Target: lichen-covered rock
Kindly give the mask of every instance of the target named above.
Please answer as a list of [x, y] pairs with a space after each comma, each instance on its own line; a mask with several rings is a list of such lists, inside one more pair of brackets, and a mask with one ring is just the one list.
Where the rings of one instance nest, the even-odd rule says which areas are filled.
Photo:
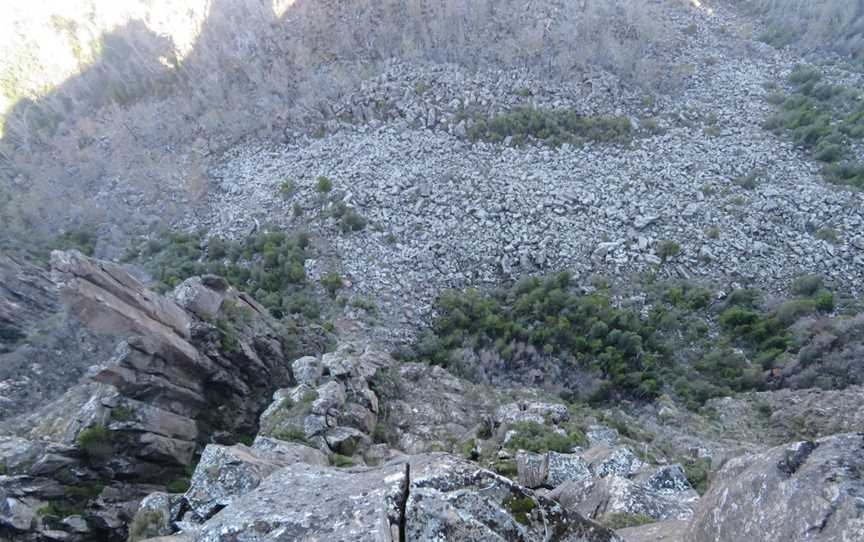
[[335, 540], [380, 542], [398, 540], [399, 504], [404, 500], [405, 466], [401, 465], [363, 472], [353, 472], [299, 463], [276, 472], [251, 493], [235, 498], [231, 505], [222, 510], [205, 523], [194, 538], [195, 542], [222, 542], [229, 536], [236, 540], [246, 542], [270, 542], [294, 540]]
[[503, 405], [499, 407], [495, 414], [495, 419], [497, 424], [504, 426], [510, 425], [521, 422], [533, 422], [541, 424], [549, 423], [554, 424], [560, 423], [569, 419], [569, 413], [567, 407], [561, 404], [538, 402], [540, 401], [519, 401]]
[[584, 480], [592, 478], [592, 473], [587, 463], [578, 454], [566, 454], [550, 451], [547, 455], [548, 458], [547, 477], [545, 485], [549, 487], [556, 487], [568, 480]]
[[335, 452], [346, 456], [350, 456], [357, 452], [361, 452], [371, 444], [371, 439], [363, 432], [350, 427], [336, 427], [326, 432], [325, 439], [330, 449]]
[[600, 446], [609, 447], [613, 447], [617, 445], [619, 441], [619, 434], [617, 430], [604, 425], [591, 425], [585, 433], [588, 439], [590, 447], [596, 447]]
[[325, 415], [334, 411], [338, 411], [346, 402], [345, 386], [337, 381], [331, 381], [319, 386], [316, 390], [317, 396], [311, 406], [311, 412], [320, 415]]
[[568, 481], [575, 480], [590, 480], [593, 475], [587, 463], [577, 454], [564, 454], [552, 451], [542, 454], [519, 451], [516, 456], [517, 475], [520, 484], [530, 488], [537, 488], [541, 487], [554, 488]]
[[323, 373], [323, 367], [320, 360], [313, 356], [306, 356], [295, 360], [292, 364], [292, 372], [295, 379], [298, 384], [305, 384], [313, 387], [317, 386], [319, 380]]
[[171, 517], [172, 498], [169, 494], [158, 492], [147, 496], [142, 500], [129, 528], [128, 542], [137, 542], [159, 536], [164, 536], [172, 534]]
[[219, 510], [230, 504], [233, 500], [253, 490], [268, 476], [284, 465], [279, 462], [257, 456], [253, 450], [241, 444], [231, 446], [209, 445], [205, 448], [191, 479], [189, 488], [184, 495], [184, 500], [196, 518], [206, 520]]
[[620, 446], [615, 448], [600, 447], [592, 448], [583, 453], [582, 458], [588, 463], [596, 477], [603, 477], [612, 475], [625, 478], [629, 477], [643, 468], [644, 464], [632, 451], [625, 447]]
[[388, 415], [378, 422], [386, 429], [394, 445], [408, 454], [419, 454], [435, 449], [447, 449], [449, 442], [465, 442], [477, 436], [478, 430], [491, 430], [492, 422], [490, 413], [495, 411], [496, 390], [483, 388], [457, 377], [440, 367], [417, 363], [403, 363], [389, 370], [379, 371], [372, 380], [372, 386], [386, 407]]
[[548, 540], [592, 542], [619, 540], [612, 532], [577, 515], [567, 512], [554, 503], [509, 480], [466, 461], [447, 455], [418, 457], [411, 461], [411, 483], [405, 511], [406, 523], [405, 540]]
[[658, 520], [685, 519], [692, 517], [699, 495], [694, 491], [675, 492], [661, 491], [647, 485], [625, 478], [613, 475], [594, 480], [589, 487], [583, 489], [581, 497], [572, 509], [592, 519], [599, 519], [610, 513], [623, 513], [647, 516]]
[[401, 540], [486, 540], [501, 539], [531, 541], [612, 542], [620, 540], [614, 533], [559, 506], [508, 480], [448, 453], [404, 457], [401, 462], [374, 469], [334, 469], [297, 463], [276, 472], [252, 492], [238, 498], [189, 535], [197, 542], [220, 542], [228, 538], [246, 542], [262, 542], [296, 540], [332, 540], [390, 542]]
[[516, 465], [518, 482], [527, 488], [534, 489], [541, 487], [545, 484], [548, 476], [548, 456], [545, 454], [539, 454], [520, 450], [516, 455]]
[[285, 465], [301, 462], [302, 463], [325, 466], [329, 464], [327, 456], [318, 449], [296, 443], [283, 441], [258, 435], [253, 442], [252, 449], [256, 456]]
[[208, 275], [201, 277], [191, 277], [176, 287], [171, 294], [177, 303], [200, 318], [211, 319], [216, 317], [229, 289], [229, 285], [225, 279], [214, 275]]
[[13, 531], [23, 532], [33, 529], [38, 523], [38, 516], [33, 502], [29, 503], [24, 500], [8, 496], [0, 499], [0, 526]]
[[634, 476], [634, 480], [644, 483], [648, 486], [658, 491], [673, 492], [685, 492], [693, 489], [687, 477], [683, 467], [679, 464], [673, 464], [660, 467], [656, 469], [644, 471]]
[[709, 490], [702, 499], [688, 531], [688, 540], [695, 542], [728, 542], [742, 540], [758, 540], [766, 542], [789, 542], [795, 540], [816, 540], [828, 542], [844, 542], [864, 539], [864, 507], [861, 502], [864, 491], [864, 433], [846, 433], [816, 440], [799, 442], [773, 448], [761, 454], [744, 456], [729, 461], [717, 474]]
[[653, 523], [640, 526], [622, 529], [615, 531], [627, 542], [689, 542], [687, 536], [689, 525], [689, 520], [671, 520]]

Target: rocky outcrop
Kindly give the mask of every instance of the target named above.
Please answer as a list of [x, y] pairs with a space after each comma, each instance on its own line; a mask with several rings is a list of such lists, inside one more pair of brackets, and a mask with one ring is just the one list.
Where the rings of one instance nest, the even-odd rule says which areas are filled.
[[12, 417], [29, 412], [54, 399], [79, 382], [93, 361], [109, 354], [113, 345], [112, 340], [96, 336], [74, 318], [69, 318], [59, 298], [59, 293], [48, 269], [14, 256], [0, 253], [0, 391], [0, 424], [8, 423]]
[[[534, 541], [612, 542], [620, 540], [612, 532], [571, 512], [519, 485], [473, 463], [448, 454], [428, 454], [407, 457], [378, 468], [354, 468], [345, 470], [302, 463], [295, 463], [273, 473], [251, 492], [235, 496], [227, 506], [199, 526], [187, 526], [180, 534], [189, 541], [215, 542], [224, 540], [227, 533], [239, 540], [262, 542], [268, 541], [333, 539], [356, 541], [445, 540], [481, 540], [500, 539]], [[232, 471], [230, 463], [207, 466]]]
[[864, 539], [864, 508], [861, 503], [864, 492], [864, 433], [847, 433], [810, 441], [804, 441], [777, 447], [761, 454], [745, 456], [731, 460], [718, 473], [709, 491], [703, 498], [688, 530], [687, 539], [696, 542], [722, 542], [747, 539], [775, 542], [798, 540], [847, 541]]
[[278, 390], [273, 397], [273, 402], [260, 417], [261, 435], [286, 440], [298, 440], [310, 443], [329, 454], [334, 453], [346, 456], [361, 455], [373, 443], [372, 435], [377, 425], [379, 410], [378, 396], [370, 388], [370, 381], [378, 371], [390, 365], [393, 361], [390, 357], [371, 348], [356, 350], [352, 345], [344, 345], [335, 352], [324, 354], [321, 358], [305, 357], [294, 361], [292, 368], [300, 384], [294, 388]]
[[[35, 412], [6, 425], [22, 436], [6, 439], [0, 449], [7, 476], [0, 478], [0, 490], [8, 504], [0, 514], [0, 533], [22, 540], [122, 540], [126, 531], [141, 498], [155, 489], [180, 482], [207, 442], [230, 444], [257, 432], [258, 418], [274, 389], [291, 383], [291, 371], [283, 352], [283, 337], [279, 325], [254, 300], [230, 287], [223, 279], [208, 276], [187, 280], [168, 297], [151, 292], [121, 266], [88, 258], [75, 251], [52, 254], [52, 279], [68, 312], [91, 334], [120, 340], [110, 357], [90, 360], [89, 380], [73, 387]], [[286, 464], [293, 451], [272, 449], [249, 470], [262, 469], [258, 479]], [[210, 497], [194, 502], [204, 517], [225, 503]], [[243, 456], [243, 450], [230, 449], [232, 456]]]

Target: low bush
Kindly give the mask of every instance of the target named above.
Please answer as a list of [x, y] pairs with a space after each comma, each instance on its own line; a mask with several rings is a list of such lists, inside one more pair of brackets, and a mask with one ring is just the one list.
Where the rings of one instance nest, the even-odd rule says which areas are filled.
[[548, 426], [535, 422], [528, 421], [514, 424], [510, 429], [516, 432], [505, 445], [508, 449], [529, 451], [537, 453], [544, 453], [550, 451], [562, 453], [571, 453], [574, 447], [578, 445], [577, 440], [567, 435], [562, 435], [554, 431]]
[[707, 491], [709, 486], [709, 476], [711, 472], [711, 459], [706, 457], [683, 461], [683, 467], [688, 481], [691, 485], [700, 495], [704, 495]]
[[88, 226], [83, 226], [79, 228], [66, 231], [51, 243], [50, 249], [65, 250], [75, 249], [88, 256], [94, 255], [97, 238], [95, 228]]
[[316, 180], [316, 186], [315, 184], [316, 191], [322, 194], [328, 193], [332, 190], [333, 186], [332, 180], [325, 176], [319, 176]]
[[343, 282], [342, 278], [337, 272], [332, 271], [324, 275], [320, 281], [322, 286], [332, 298], [343, 286]]
[[812, 296], [814, 295], [823, 288], [823, 281], [821, 277], [814, 275], [802, 275], [794, 280], [789, 288], [794, 294], [802, 296]]
[[656, 248], [657, 254], [664, 262], [674, 257], [680, 253], [681, 249], [680, 245], [671, 240], [663, 240], [658, 243]]
[[166, 489], [168, 493], [177, 494], [185, 493], [189, 489], [190, 483], [190, 479], [185, 477], [173, 480], [166, 484]]
[[817, 68], [807, 65], [796, 65], [788, 78], [793, 90], [780, 103], [778, 111], [766, 120], [765, 127], [779, 134], [786, 134], [798, 145], [807, 150], [815, 160], [824, 163], [823, 173], [828, 182], [864, 188], [864, 166], [852, 150], [852, 143], [864, 139], [864, 100], [860, 100], [860, 91], [852, 88], [822, 83], [822, 74]]
[[149, 270], [157, 282], [156, 289], [162, 292], [174, 287], [187, 278], [208, 273], [222, 276], [233, 286], [252, 295], [278, 318], [288, 314], [300, 314], [313, 319], [319, 316], [320, 308], [309, 290], [303, 262], [311, 256], [308, 233], [300, 232], [291, 235], [274, 228], [265, 228], [241, 241], [224, 240], [218, 237], [205, 238], [201, 233], [174, 232], [146, 241], [129, 251], [130, 258], [138, 261]]
[[76, 444], [91, 463], [101, 463], [107, 460], [114, 454], [113, 437], [111, 431], [104, 427], [100, 426], [95, 426], [84, 430], [79, 433], [76, 439]]
[[[709, 399], [749, 390], [759, 390], [784, 385], [773, 370], [783, 367], [803, 343], [795, 325], [836, 309], [834, 295], [817, 279], [803, 276], [791, 288], [797, 296], [767, 308], [758, 289], [735, 289], [722, 301], [715, 299], [711, 290], [685, 282], [669, 283], [646, 282], [641, 293], [646, 297], [641, 311], [631, 305], [614, 303], [600, 280], [596, 291], [588, 295], [575, 290], [567, 273], [541, 278], [527, 278], [507, 289], [447, 291], [441, 295], [436, 306], [437, 316], [431, 327], [401, 357], [446, 366], [482, 380], [484, 368], [475, 371], [471, 363], [492, 363], [505, 370], [529, 370], [533, 364], [557, 364], [559, 382], [569, 382], [569, 375], [578, 374], [577, 382], [593, 381], [593, 394], [583, 396], [575, 389], [564, 389], [560, 392], [567, 400], [582, 399], [604, 402], [624, 398], [649, 400], [665, 392], [682, 400], [689, 408], [696, 408]], [[854, 380], [844, 376], [842, 383]]]
[[580, 144], [587, 141], [608, 142], [626, 142], [631, 138], [632, 126], [628, 117], [584, 117], [572, 110], [562, 109], [540, 109], [532, 107], [523, 107], [490, 118], [480, 115], [476, 116], [468, 134], [471, 139], [475, 141], [480, 139], [496, 143], [502, 142], [510, 136], [514, 145], [520, 145], [532, 139], [545, 144], [556, 147], [565, 143]]

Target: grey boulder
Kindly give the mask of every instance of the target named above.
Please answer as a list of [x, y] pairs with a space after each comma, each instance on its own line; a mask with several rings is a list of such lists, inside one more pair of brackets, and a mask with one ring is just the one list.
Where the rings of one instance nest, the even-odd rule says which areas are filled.
[[744, 456], [730, 460], [717, 474], [709, 491], [703, 497], [686, 537], [694, 542], [720, 542], [744, 540], [759, 540], [765, 542], [784, 542], [812, 540], [823, 542], [844, 542], [864, 539], [864, 433], [847, 433], [810, 441], [799, 442], [773, 448], [761, 454]]

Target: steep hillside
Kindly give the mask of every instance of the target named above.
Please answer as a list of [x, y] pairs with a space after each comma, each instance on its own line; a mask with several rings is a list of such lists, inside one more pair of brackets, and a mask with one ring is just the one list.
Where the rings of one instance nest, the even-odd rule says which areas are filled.
[[613, 542], [863, 541], [864, 410], [864, 233], [864, 3], [838, 0], [199, 0], [14, 2], [0, 5], [0, 541], [88, 541], [491, 540]]

